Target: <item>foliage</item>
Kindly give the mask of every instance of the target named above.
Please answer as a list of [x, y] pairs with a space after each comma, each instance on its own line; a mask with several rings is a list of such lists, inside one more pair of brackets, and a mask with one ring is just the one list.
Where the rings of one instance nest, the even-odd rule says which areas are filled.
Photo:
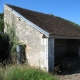
[[3, 29], [4, 31], [4, 13], [0, 13], [0, 62], [4, 63], [3, 62], [3, 61], [8, 59], [8, 46], [9, 48], [8, 38], [6, 34], [5, 35]]
[[3, 32], [4, 28], [4, 13], [0, 13], [0, 32]]
[[0, 36], [0, 62], [4, 63], [3, 62], [3, 61], [8, 59], [9, 53], [8, 55], [8, 50], [9, 44], [7, 35], [3, 33], [1, 33]]
[[77, 27], [80, 27], [80, 25], [68, 20], [67, 19], [68, 22]]
[[1, 79], [0, 80], [58, 80], [53, 76], [55, 75], [52, 75], [39, 69], [30, 67], [25, 65], [22, 66], [22, 65], [17, 66], [19, 65], [16, 65], [12, 66], [6, 66], [6, 70], [5, 67], [3, 70], [1, 67], [1, 74], [0, 78], [3, 78]]
[[9, 51], [10, 55], [9, 55], [12, 63], [14, 57], [15, 60], [16, 58], [16, 54], [17, 56], [16, 50], [16, 46], [18, 42], [18, 39], [15, 34], [15, 30], [14, 21], [13, 20], [15, 19], [12, 19], [12, 23], [10, 27], [10, 25], [6, 23], [7, 27], [7, 34], [9, 38]]

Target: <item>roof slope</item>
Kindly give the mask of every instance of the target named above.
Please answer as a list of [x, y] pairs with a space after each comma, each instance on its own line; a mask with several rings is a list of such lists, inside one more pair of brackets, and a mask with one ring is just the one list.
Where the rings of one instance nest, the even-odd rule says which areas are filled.
[[8, 5], [8, 6], [16, 11], [24, 17], [38, 26], [44, 30], [50, 33], [50, 34], [62, 36], [67, 36], [76, 37], [80, 37], [80, 28], [72, 24], [68, 21], [59, 17], [54, 16], [49, 14], [46, 14], [34, 11], [29, 10], [15, 6], [6, 4]]

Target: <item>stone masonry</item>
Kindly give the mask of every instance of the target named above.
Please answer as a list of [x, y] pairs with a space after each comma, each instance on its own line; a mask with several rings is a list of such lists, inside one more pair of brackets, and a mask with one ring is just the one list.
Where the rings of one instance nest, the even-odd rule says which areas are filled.
[[[50, 52], [51, 46], [47, 44], [51, 44], [53, 47], [51, 48], [54, 48], [53, 43], [54, 43], [54, 39], [43, 38], [43, 34], [34, 28], [29, 24], [27, 23], [29, 22], [24, 22], [26, 21], [19, 16], [10, 8], [6, 5], [4, 5], [4, 18], [5, 28], [4, 30], [7, 34], [7, 27], [6, 23], [10, 25], [11, 28], [12, 24], [14, 24], [15, 29], [15, 33], [19, 40], [19, 42], [20, 42], [26, 45], [26, 55], [27, 61], [29, 64], [29, 65], [33, 66], [40, 67], [45, 70], [48, 71], [49, 71], [49, 68], [52, 68], [53, 70], [54, 64], [53, 65], [54, 58], [54, 50], [52, 49], [53, 54], [50, 54], [49, 56], [49, 52], [52, 53]], [[51, 60], [52, 58], [52, 62]]]

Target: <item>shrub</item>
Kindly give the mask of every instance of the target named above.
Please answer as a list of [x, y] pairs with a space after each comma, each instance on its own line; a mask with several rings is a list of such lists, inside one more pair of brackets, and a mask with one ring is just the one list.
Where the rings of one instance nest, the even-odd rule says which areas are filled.
[[3, 33], [0, 33], [0, 62], [4, 63], [3, 62], [3, 61], [8, 59], [9, 55], [8, 50], [9, 42], [7, 38], [7, 35]]

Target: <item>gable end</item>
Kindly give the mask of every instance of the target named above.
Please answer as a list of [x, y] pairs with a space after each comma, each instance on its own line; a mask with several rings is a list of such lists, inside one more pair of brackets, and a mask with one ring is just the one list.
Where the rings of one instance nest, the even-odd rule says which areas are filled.
[[42, 29], [41, 28], [30, 21], [17, 12], [5, 4], [4, 6], [7, 6], [9, 10], [13, 12], [13, 14], [17, 15], [19, 17], [24, 21], [31, 25], [32, 27], [36, 29], [47, 37], [49, 37], [49, 33]]

